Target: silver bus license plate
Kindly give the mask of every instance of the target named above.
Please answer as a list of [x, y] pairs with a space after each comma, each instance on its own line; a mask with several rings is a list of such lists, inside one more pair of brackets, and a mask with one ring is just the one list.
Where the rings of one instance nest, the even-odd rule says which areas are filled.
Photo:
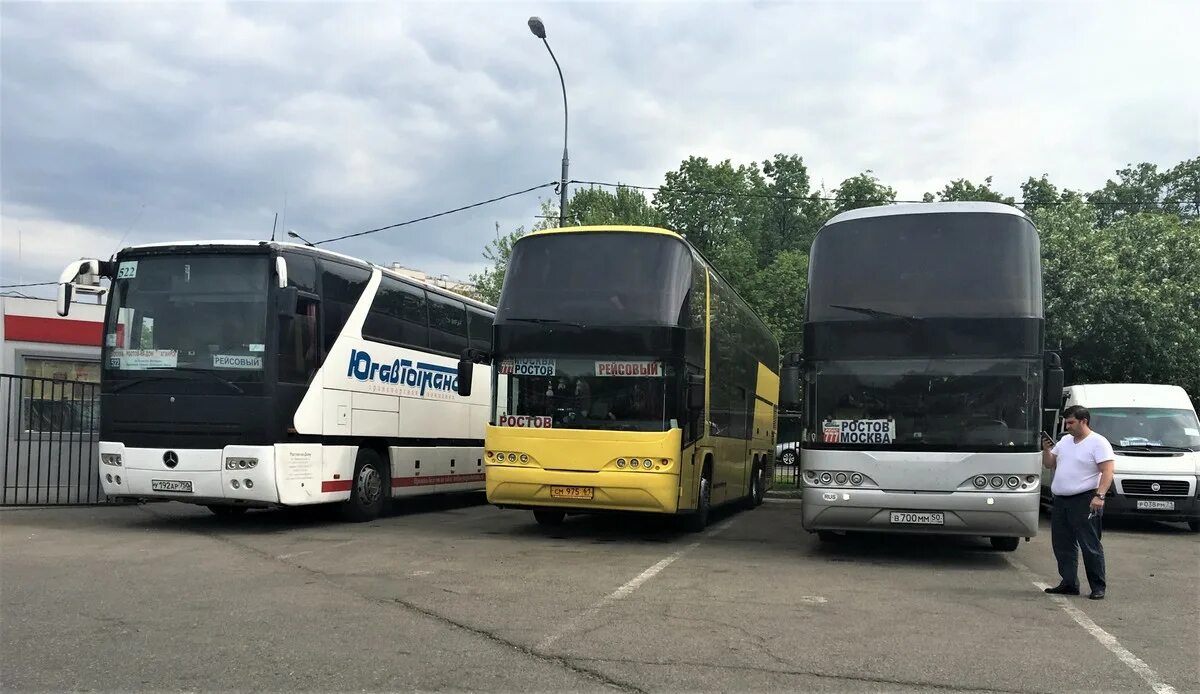
[[153, 491], [157, 491], [183, 493], [193, 493], [193, 485], [192, 481], [182, 480], [151, 480], [151, 487]]
[[1139, 510], [1175, 510], [1175, 501], [1155, 500], [1137, 500], [1136, 507]]
[[890, 512], [890, 524], [921, 525], [944, 525], [944, 513], [940, 512]]

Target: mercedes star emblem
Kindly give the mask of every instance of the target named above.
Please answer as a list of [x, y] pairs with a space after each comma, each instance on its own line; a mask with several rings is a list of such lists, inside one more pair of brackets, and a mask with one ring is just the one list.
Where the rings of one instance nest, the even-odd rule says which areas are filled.
[[168, 450], [163, 454], [162, 459], [165, 465], [169, 468], [175, 468], [179, 462], [177, 454], [173, 451]]

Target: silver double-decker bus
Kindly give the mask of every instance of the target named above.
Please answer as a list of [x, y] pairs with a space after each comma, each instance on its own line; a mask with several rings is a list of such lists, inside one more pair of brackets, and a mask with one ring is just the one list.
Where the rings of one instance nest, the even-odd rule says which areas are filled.
[[784, 373], [783, 402], [802, 406], [804, 421], [800, 455], [803, 527], [828, 541], [849, 530], [987, 536], [995, 549], [1009, 551], [1037, 533], [1040, 477], [1039, 438], [1061, 400], [1062, 374], [1057, 355], [1045, 349], [1039, 237], [1033, 223], [1016, 208], [995, 203], [955, 202], [895, 205], [858, 209], [835, 216], [820, 231], [812, 243], [804, 324], [804, 352], [790, 355]]

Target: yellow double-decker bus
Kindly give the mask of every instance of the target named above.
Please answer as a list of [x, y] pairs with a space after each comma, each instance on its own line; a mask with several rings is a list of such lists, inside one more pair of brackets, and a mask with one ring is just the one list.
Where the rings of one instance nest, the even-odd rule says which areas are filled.
[[498, 507], [531, 510], [541, 525], [558, 525], [568, 513], [619, 511], [680, 515], [692, 531], [707, 526], [710, 508], [733, 502], [760, 504], [773, 476], [779, 377], [779, 345], [761, 319], [683, 236], [657, 227], [612, 226], [542, 230], [523, 237], [514, 245], [495, 318], [492, 353], [464, 354], [458, 388], [469, 393], [471, 360], [492, 362], [493, 402], [485, 437], [485, 475], [488, 501]]

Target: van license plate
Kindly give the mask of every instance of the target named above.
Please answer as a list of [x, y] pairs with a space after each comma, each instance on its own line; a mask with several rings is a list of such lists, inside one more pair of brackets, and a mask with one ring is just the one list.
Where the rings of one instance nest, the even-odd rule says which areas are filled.
[[944, 513], [940, 512], [890, 512], [890, 524], [921, 525], [944, 525]]
[[576, 499], [589, 500], [593, 499], [594, 493], [594, 487], [551, 486], [550, 491], [551, 498]]
[[185, 480], [151, 480], [151, 487], [153, 491], [184, 493], [193, 493], [193, 482]]
[[1175, 510], [1175, 501], [1153, 500], [1137, 500], [1136, 507], [1139, 510], [1167, 510], [1171, 511]]

